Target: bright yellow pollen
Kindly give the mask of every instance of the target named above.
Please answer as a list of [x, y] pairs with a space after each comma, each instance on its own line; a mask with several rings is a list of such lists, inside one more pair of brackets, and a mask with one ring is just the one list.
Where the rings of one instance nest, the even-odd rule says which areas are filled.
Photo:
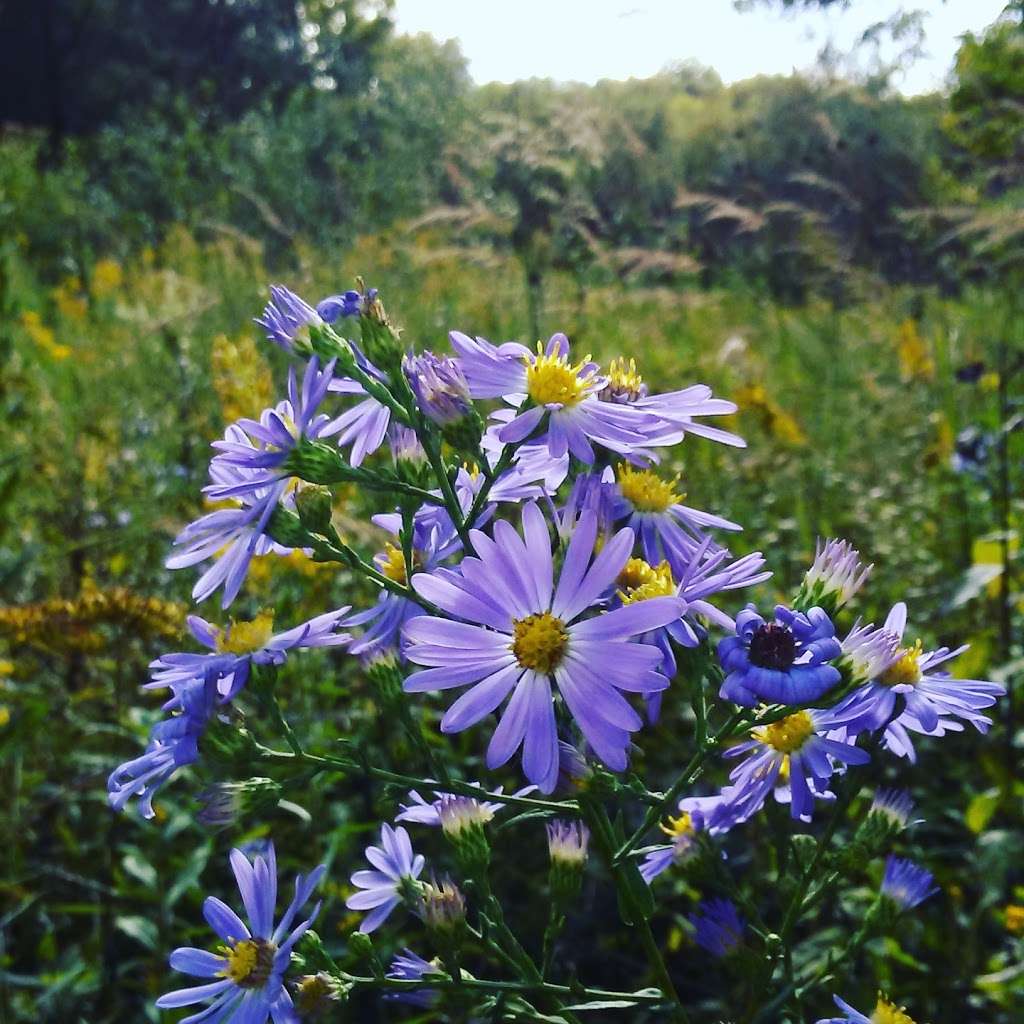
[[662, 596], [675, 596], [676, 589], [669, 564], [664, 560], [656, 568], [642, 559], [632, 558], [626, 564], [618, 578], [619, 588], [618, 595], [624, 605]]
[[[376, 555], [374, 560], [381, 573], [389, 579], [400, 584], [406, 584], [409, 580], [403, 551], [391, 543], [387, 542], [383, 553]], [[416, 558], [414, 553], [413, 561], [415, 568]]]
[[807, 712], [801, 711], [751, 732], [754, 738], [783, 754], [788, 755], [800, 749], [814, 731], [813, 721]]
[[621, 357], [612, 360], [609, 365], [607, 374], [608, 384], [613, 391], [618, 394], [624, 394], [631, 398], [639, 397], [643, 386], [643, 379], [637, 370], [635, 360], [631, 357], [627, 365], [625, 358]]
[[542, 344], [538, 342], [536, 357], [530, 357], [527, 361], [527, 394], [538, 405], [556, 403], [566, 406], [572, 406], [578, 403], [586, 394], [593, 377], [593, 371], [580, 375], [583, 369], [590, 360], [589, 354], [582, 362], [572, 365], [560, 354], [545, 355]]
[[231, 625], [221, 631], [217, 641], [217, 649], [219, 653], [245, 654], [257, 650], [265, 645], [273, 635], [274, 611], [260, 612], [252, 621], [232, 621]]
[[660, 825], [661, 830], [667, 835], [674, 837], [689, 835], [694, 832], [691, 815], [687, 812], [683, 812], [676, 818], [668, 818], [666, 822]]
[[883, 684], [888, 686], [901, 685], [915, 685], [921, 680], [921, 673], [919, 661], [923, 649], [921, 640], [917, 639], [913, 647], [903, 649], [898, 660], [888, 669], [884, 672], [880, 679]]
[[514, 638], [511, 649], [521, 667], [548, 674], [561, 662], [567, 645], [568, 636], [563, 622], [548, 612], [544, 612], [531, 615], [523, 619], [514, 621]]
[[480, 478], [480, 470], [478, 464], [475, 462], [464, 462], [463, 467], [467, 472], [471, 479], [474, 483]]
[[267, 940], [259, 939], [248, 939], [237, 943], [234, 947], [221, 946], [221, 951], [228, 961], [226, 968], [219, 973], [241, 987], [252, 988], [260, 987], [266, 983], [272, 971], [276, 946]]
[[628, 500], [641, 512], [665, 512], [670, 506], [681, 502], [686, 497], [675, 489], [679, 481], [678, 476], [670, 481], [664, 480], [651, 470], [637, 469], [627, 464], [620, 467], [617, 473], [617, 482], [624, 497]]
[[905, 1013], [904, 1009], [879, 996], [875, 1009], [870, 1019], [873, 1024], [915, 1024], [911, 1017]]

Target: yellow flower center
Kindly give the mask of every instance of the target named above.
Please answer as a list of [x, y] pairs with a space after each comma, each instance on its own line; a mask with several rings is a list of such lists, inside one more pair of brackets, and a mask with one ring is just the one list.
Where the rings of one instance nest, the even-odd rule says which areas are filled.
[[216, 646], [218, 653], [245, 654], [257, 650], [265, 645], [273, 635], [274, 611], [260, 612], [252, 621], [232, 621], [231, 625], [221, 631], [218, 637]]
[[557, 354], [548, 355], [544, 353], [542, 344], [538, 341], [536, 357], [529, 357], [527, 363], [527, 393], [534, 403], [541, 405], [556, 403], [572, 407], [584, 398], [593, 377], [593, 371], [581, 376], [581, 372], [590, 359], [589, 354], [583, 361], [571, 365], [564, 356]]
[[672, 505], [680, 502], [686, 497], [675, 489], [679, 481], [678, 476], [670, 481], [664, 480], [651, 470], [635, 468], [625, 463], [617, 472], [617, 482], [624, 497], [628, 500], [641, 512], [664, 512]]
[[618, 578], [619, 588], [618, 595], [624, 605], [662, 596], [675, 596], [676, 589], [669, 564], [663, 560], [656, 568], [640, 558], [631, 558], [626, 564]]
[[610, 362], [607, 375], [608, 389], [617, 397], [626, 397], [633, 402], [643, 394], [643, 379], [637, 370], [635, 360], [630, 358], [627, 365], [625, 358], [619, 357]]
[[801, 711], [761, 728], [752, 731], [753, 737], [768, 746], [783, 754], [788, 755], [799, 750], [814, 732], [813, 722], [807, 711]]
[[921, 679], [919, 660], [922, 653], [922, 643], [919, 638], [911, 648], [903, 648], [897, 661], [880, 676], [880, 681], [886, 686], [903, 685], [916, 685]]
[[514, 639], [512, 645], [512, 651], [521, 667], [548, 674], [561, 662], [568, 642], [568, 634], [562, 621], [547, 612], [542, 612], [514, 621]]
[[226, 968], [219, 973], [242, 988], [258, 988], [264, 986], [271, 975], [275, 954], [278, 948], [271, 942], [258, 938], [240, 941], [233, 947], [222, 947], [222, 951], [228, 962]]
[[884, 998], [879, 996], [875, 1009], [870, 1019], [873, 1024], [915, 1024], [911, 1017], [905, 1013], [903, 1008], [898, 1007]]
[[373, 559], [382, 574], [392, 581], [403, 584], [407, 583], [407, 570], [403, 551], [398, 547], [387, 541], [384, 552], [377, 554]]
[[677, 818], [668, 818], [666, 822], [660, 825], [661, 830], [667, 835], [671, 837], [687, 836], [694, 832], [691, 815], [686, 812], [682, 812]]

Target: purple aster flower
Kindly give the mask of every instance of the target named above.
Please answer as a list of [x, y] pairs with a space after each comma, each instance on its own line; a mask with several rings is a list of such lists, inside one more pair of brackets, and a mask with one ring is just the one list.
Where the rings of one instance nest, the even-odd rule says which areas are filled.
[[[696, 552], [706, 540], [705, 528], [713, 528], [735, 531], [742, 530], [738, 524], [682, 504], [686, 496], [678, 491], [678, 479], [667, 480], [651, 469], [639, 469], [624, 463], [616, 469], [619, 498], [614, 507], [615, 520], [623, 519], [636, 532], [645, 559], [653, 565], [667, 559], [675, 575], [682, 575]], [[723, 550], [714, 542], [709, 549], [713, 552]]]
[[904, 1008], [898, 1006], [879, 995], [874, 1011], [870, 1017], [858, 1011], [839, 997], [834, 995], [833, 999], [838, 1008], [843, 1012], [844, 1016], [840, 1018], [836, 1017], [818, 1020], [817, 1024], [914, 1024], [913, 1020], [907, 1015]]
[[429, 667], [410, 676], [404, 685], [408, 693], [471, 686], [448, 710], [440, 723], [443, 732], [460, 732], [492, 713], [511, 695], [486, 752], [489, 769], [505, 764], [522, 745], [524, 774], [544, 792], [551, 792], [557, 780], [559, 757], [552, 693], [552, 682], [596, 754], [614, 771], [625, 770], [631, 731], [641, 728], [640, 718], [619, 691], [647, 693], [666, 688], [668, 681], [655, 670], [662, 657], [657, 647], [631, 642], [633, 637], [679, 618], [686, 605], [675, 598], [659, 598], [584, 619], [613, 584], [627, 561], [635, 540], [628, 528], [612, 537], [593, 558], [598, 525], [593, 514], [585, 511], [569, 543], [556, 587], [548, 522], [534, 502], [523, 507], [523, 536], [504, 520], [494, 525], [493, 538], [474, 530], [471, 534], [477, 557], [464, 557], [457, 572], [446, 570], [413, 576], [413, 589], [460, 622], [433, 616], [419, 616], [404, 625], [408, 660]]
[[207, 1002], [206, 1009], [182, 1019], [182, 1024], [226, 1024], [230, 1021], [254, 1024], [298, 1022], [298, 1018], [283, 980], [289, 966], [292, 949], [313, 922], [320, 908], [317, 903], [309, 917], [292, 927], [301, 908], [308, 902], [326, 869], [322, 864], [307, 876], [296, 877], [294, 897], [275, 928], [274, 916], [277, 899], [277, 871], [273, 844], [269, 845], [266, 856], [255, 856], [251, 863], [240, 850], [233, 850], [230, 859], [248, 919], [248, 926], [231, 908], [214, 896], [204, 901], [204, 916], [223, 944], [217, 954], [189, 946], [176, 949], [169, 958], [172, 969], [211, 981], [198, 986], [174, 991], [160, 997], [155, 1005], [166, 1010]]
[[356, 290], [348, 290], [343, 293], [327, 297], [317, 304], [316, 312], [326, 323], [333, 324], [339, 319], [359, 316], [367, 303], [372, 303], [378, 293], [377, 288], [370, 288], [365, 295]]
[[723, 821], [713, 823], [718, 814], [718, 807], [721, 798], [717, 796], [683, 798], [678, 805], [680, 814], [659, 827], [669, 837], [670, 843], [647, 848], [644, 859], [639, 868], [641, 876], [649, 886], [654, 879], [671, 867], [685, 864], [699, 852], [697, 833], [705, 831], [711, 836], [728, 830]]
[[931, 872], [909, 860], [890, 855], [887, 859], [880, 894], [900, 910], [908, 910], [914, 908], [939, 890], [934, 884], [934, 878]]
[[474, 412], [467, 382], [458, 363], [452, 358], [436, 356], [428, 351], [418, 355], [407, 355], [403, 360], [403, 369], [422, 412], [437, 425], [447, 426], [457, 422]]
[[[884, 745], [891, 752], [914, 761], [916, 756], [910, 732], [937, 737], [963, 728], [961, 721], [971, 724], [982, 734], [988, 731], [991, 719], [979, 712], [993, 704], [1006, 691], [1003, 685], [991, 681], [954, 679], [946, 672], [935, 672], [936, 667], [967, 650], [966, 644], [952, 651], [944, 647], [925, 653], [918, 640], [913, 647], [898, 646], [890, 658], [880, 661], [870, 669], [874, 674], [835, 709], [851, 731], [885, 729]], [[901, 645], [906, 626], [906, 606], [901, 601], [892, 608], [883, 628], [886, 635]]]
[[198, 744], [217, 708], [233, 699], [248, 681], [253, 665], [278, 665], [283, 663], [292, 649], [341, 646], [351, 642], [350, 634], [338, 631], [348, 606], [315, 618], [286, 632], [272, 634], [273, 616], [265, 613], [248, 622], [238, 622], [222, 629], [195, 615], [188, 617], [189, 628], [198, 642], [210, 649], [208, 653], [181, 652], [163, 655], [150, 664], [152, 676], [145, 689], [169, 688], [172, 694], [162, 708], [172, 715], [152, 728], [146, 753], [117, 767], [108, 780], [109, 802], [114, 809], [121, 810], [131, 798], [138, 797], [140, 813], [147, 818], [153, 817], [152, 799], [157, 791], [181, 768], [198, 760]]
[[453, 330], [449, 335], [473, 397], [486, 398], [502, 397], [519, 411], [496, 433], [501, 442], [515, 444], [533, 437], [537, 443], [544, 443], [553, 457], [560, 458], [569, 453], [589, 465], [595, 461], [593, 442], [625, 456], [649, 442], [642, 428], [657, 426], [657, 419], [625, 406], [599, 401], [598, 394], [604, 385], [596, 364], [586, 360], [573, 365], [569, 360], [569, 341], [563, 333], [553, 334], [546, 348], [539, 344], [535, 354], [515, 342], [496, 347], [481, 338], [473, 339]]
[[839, 682], [840, 671], [826, 662], [839, 656], [842, 651], [832, 621], [821, 608], [810, 608], [806, 614], [777, 605], [773, 621], [767, 622], [751, 604], [737, 616], [734, 636], [725, 638], [718, 644], [718, 659], [727, 674], [720, 691], [720, 696], [742, 706], [753, 706], [762, 701], [790, 704], [802, 704], [815, 700]]
[[731, 813], [737, 822], [747, 820], [762, 807], [769, 793], [774, 791], [777, 802], [789, 802], [793, 820], [810, 820], [815, 798], [826, 797], [828, 784], [836, 770], [836, 765], [859, 765], [869, 762], [869, 754], [850, 743], [835, 738], [837, 725], [830, 711], [804, 710], [752, 731], [752, 739], [727, 750], [726, 757], [746, 757], [731, 773], [728, 801]]
[[345, 905], [350, 909], [370, 911], [359, 927], [361, 932], [369, 933], [375, 930], [416, 886], [416, 882], [425, 866], [423, 855], [414, 855], [408, 834], [403, 827], [393, 828], [385, 822], [381, 827], [380, 847], [371, 846], [366, 849], [366, 857], [373, 869], [356, 871], [351, 878], [352, 884], [361, 890], [348, 898]]
[[332, 382], [333, 362], [321, 372], [315, 357], [308, 363], [300, 391], [294, 369], [289, 372], [288, 399], [265, 411], [259, 421], [245, 419], [227, 429], [224, 439], [213, 443], [218, 452], [210, 464], [210, 482], [203, 492], [212, 501], [230, 500], [238, 503], [238, 507], [210, 512], [186, 527], [175, 540], [175, 546], [184, 549], [167, 560], [167, 567], [175, 569], [192, 566], [226, 549], [202, 575], [193, 589], [193, 599], [202, 601], [223, 585], [222, 607], [228, 607], [239, 592], [253, 557], [275, 551], [285, 554], [289, 549], [277, 546], [266, 533], [272, 515], [286, 494], [293, 479], [284, 464], [300, 439], [318, 439], [338, 429], [328, 416], [319, 413], [319, 408]]
[[[243, 493], [236, 508], [218, 509], [204, 515], [184, 528], [173, 542], [180, 551], [167, 559], [166, 564], [169, 569], [185, 568], [218, 556], [202, 574], [192, 589], [192, 599], [201, 602], [223, 586], [222, 607], [227, 608], [238, 594], [253, 557], [264, 555], [273, 551], [283, 555], [290, 550], [275, 543], [266, 532], [272, 514], [285, 492], [286, 481], [267, 485], [253, 485], [254, 480], [266, 478], [263, 470], [220, 462], [215, 457], [210, 466], [211, 485], [228, 489], [240, 487]], [[241, 444], [247, 437], [239, 427], [232, 425], [227, 429], [226, 438]]]
[[697, 384], [673, 392], [651, 395], [638, 370], [634, 359], [617, 358], [609, 364], [604, 386], [598, 394], [601, 400], [635, 408], [657, 418], [657, 425], [652, 429], [647, 427], [648, 443], [653, 446], [676, 445], [688, 432], [735, 447], [746, 447], [746, 442], [733, 433], [698, 422], [693, 417], [702, 416], [730, 415], [738, 411], [735, 403], [713, 397], [712, 390], [705, 385]]
[[139, 813], [146, 818], [154, 817], [152, 802], [155, 795], [179, 769], [195, 762], [198, 758], [198, 744], [216, 707], [216, 688], [210, 681], [201, 677], [190, 680], [179, 689], [174, 699], [180, 712], [160, 722], [152, 728], [148, 745], [144, 754], [119, 765], [108, 778], [108, 800], [113, 809], [121, 811], [130, 799], [138, 797]]
[[745, 923], [738, 913], [735, 904], [727, 899], [716, 898], [699, 902], [696, 913], [690, 915], [689, 919], [695, 930], [694, 939], [699, 946], [716, 958], [724, 958], [736, 950], [743, 943]]
[[294, 351], [295, 341], [305, 334], [309, 326], [323, 323], [319, 313], [292, 291], [282, 285], [275, 285], [270, 288], [271, 300], [265, 308], [262, 317], [254, 321], [265, 329], [267, 338], [288, 352]]
[[[307, 365], [300, 390], [294, 366], [289, 369], [288, 398], [272, 409], [265, 410], [258, 421], [244, 418], [235, 425], [237, 429], [222, 440], [212, 443], [218, 452], [213, 461], [221, 465], [228, 465], [258, 471], [239, 482], [227, 484], [216, 482], [204, 488], [204, 493], [213, 500], [244, 497], [264, 488], [270, 488], [292, 477], [285, 467], [286, 461], [301, 440], [318, 440], [338, 431], [337, 421], [318, 410], [332, 385], [334, 360], [320, 370], [318, 359], [314, 356]], [[239, 438], [239, 429], [245, 437]]]
[[[441, 973], [439, 966], [425, 960], [406, 947], [401, 954], [395, 956], [387, 973], [387, 977], [407, 981], [419, 981], [427, 975]], [[392, 1001], [400, 1002], [426, 1009], [432, 1008], [438, 1001], [440, 994], [436, 989], [427, 988], [413, 989], [389, 993], [383, 998]]]
[[[438, 790], [434, 791], [435, 800], [429, 802], [414, 789], [408, 795], [409, 804], [401, 804], [401, 811], [396, 817], [396, 821], [403, 821], [439, 827], [443, 826], [442, 810], [447, 802], [457, 795]], [[499, 811], [505, 807], [505, 803], [488, 801], [475, 801], [489, 820]], [[514, 792], [514, 796], [524, 796], [535, 790], [535, 786], [528, 786]], [[504, 787], [498, 786], [491, 794], [496, 797], [501, 797]], [[470, 785], [480, 785], [480, 783], [474, 782]]]

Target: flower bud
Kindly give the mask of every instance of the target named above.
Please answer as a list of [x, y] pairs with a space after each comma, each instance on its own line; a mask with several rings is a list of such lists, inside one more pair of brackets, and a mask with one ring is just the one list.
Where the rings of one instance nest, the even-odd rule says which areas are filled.
[[312, 537], [302, 524], [298, 516], [282, 506], [278, 505], [273, 511], [267, 523], [266, 532], [276, 543], [289, 548], [303, 548], [312, 545]]
[[439, 882], [435, 879], [423, 887], [423, 918], [428, 928], [437, 933], [443, 933], [449, 937], [458, 936], [464, 929], [466, 914], [465, 898], [457, 886], [448, 879], [443, 879]]
[[330, 531], [333, 512], [332, 493], [327, 487], [316, 484], [305, 484], [300, 486], [295, 496], [296, 507], [301, 524], [312, 533], [325, 534]]
[[373, 363], [389, 372], [400, 369], [402, 357], [401, 332], [391, 321], [385, 309], [377, 289], [366, 290], [362, 278], [356, 278], [356, 285], [361, 298], [358, 304], [362, 348], [366, 355]]
[[831, 619], [861, 588], [874, 566], [863, 566], [860, 560], [859, 552], [846, 541], [832, 539], [823, 545], [818, 541], [814, 562], [804, 577], [793, 605], [796, 610], [804, 612], [815, 606], [822, 607]]
[[403, 361], [403, 369], [421, 410], [425, 416], [441, 427], [444, 438], [458, 450], [473, 452], [477, 450], [483, 430], [483, 422], [471, 399], [468, 384], [459, 364], [451, 357], [439, 357], [428, 351], [417, 356], [407, 355]]
[[461, 867], [470, 878], [477, 878], [485, 872], [490, 862], [490, 845], [484, 829], [485, 825], [492, 820], [494, 813], [491, 808], [471, 797], [446, 794], [440, 800], [439, 815], [443, 832], [452, 844]]
[[200, 792], [197, 798], [203, 806], [196, 816], [198, 823], [210, 828], [218, 829], [236, 825], [240, 820], [277, 805], [281, 795], [281, 786], [269, 778], [251, 778], [240, 782], [217, 782]]
[[400, 666], [396, 647], [374, 647], [360, 654], [360, 659], [365, 672], [376, 692], [382, 709], [386, 712], [395, 708], [404, 698], [402, 687], [404, 674]]
[[559, 907], [566, 907], [572, 904], [578, 896], [587, 857], [590, 832], [587, 827], [579, 821], [553, 820], [546, 827], [550, 860], [549, 882], [552, 898]]
[[934, 884], [934, 877], [928, 870], [907, 859], [889, 856], [886, 861], [885, 870], [880, 890], [879, 908], [882, 917], [887, 923], [896, 917], [900, 912], [914, 908], [939, 890]]
[[906, 827], [914, 806], [913, 800], [905, 790], [882, 789], [877, 791], [867, 816], [857, 832], [857, 839], [861, 840], [873, 853], [877, 853], [885, 844], [901, 832]]
[[284, 462], [285, 471], [301, 480], [314, 484], [330, 484], [346, 482], [357, 482], [363, 478], [364, 474], [346, 462], [339, 450], [335, 446], [325, 443], [304, 438], [299, 440]]
[[313, 1020], [324, 1019], [333, 1014], [337, 1006], [346, 996], [345, 988], [340, 981], [323, 972], [301, 977], [296, 984], [294, 998], [295, 1009], [300, 1018]]
[[348, 937], [348, 946], [352, 955], [360, 959], [364, 959], [371, 958], [375, 956], [373, 941], [369, 935], [360, 931], [354, 931]]

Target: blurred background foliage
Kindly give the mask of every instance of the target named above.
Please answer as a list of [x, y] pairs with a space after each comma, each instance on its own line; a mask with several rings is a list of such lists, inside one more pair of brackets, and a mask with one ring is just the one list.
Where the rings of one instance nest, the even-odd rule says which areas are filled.
[[[560, 328], [598, 357], [633, 356], [658, 389], [702, 380], [740, 404], [734, 426], [751, 444], [741, 453], [693, 440], [680, 467], [692, 501], [746, 525], [735, 551], [763, 548], [776, 575], [765, 594], [782, 597], [799, 577], [819, 536], [847, 536], [877, 568], [862, 614], [877, 621], [900, 598], [928, 642], [972, 642], [959, 673], [1014, 681], [1021, 668], [1019, 563], [1024, 206], [1024, 33], [1019, 2], [985, 33], [964, 38], [948, 92], [907, 99], [891, 86], [897, 67], [827, 55], [812, 73], [723, 84], [712, 69], [685, 62], [647, 80], [473, 86], [456, 44], [394, 34], [387, 4], [344, 0], [42, 0], [0, 8], [0, 734], [4, 863], [0, 894], [0, 1019], [111, 1022], [156, 1018], [151, 999], [167, 986], [166, 950], [192, 937], [203, 890], [227, 889], [221, 854], [230, 842], [274, 832], [282, 853], [339, 860], [326, 909], [332, 941], [353, 924], [342, 909], [344, 866], [380, 815], [380, 792], [312, 779], [249, 833], [211, 834], [193, 819], [203, 774], [232, 778], [232, 765], [205, 767], [165, 796], [155, 823], [115, 817], [106, 809], [105, 775], [138, 748], [160, 700], [139, 694], [150, 658], [181, 645], [191, 577], [162, 568], [173, 534], [198, 512], [211, 440], [235, 417], [256, 414], [281, 391], [285, 363], [250, 323], [277, 278], [314, 300], [347, 287], [357, 272], [385, 290], [410, 342], [438, 349], [453, 326], [497, 340], [538, 338]], [[988, 741], [953, 737], [893, 778], [914, 790], [928, 823], [919, 840], [944, 889], [905, 949], [892, 942], [865, 954], [922, 1021], [1019, 1021], [1024, 1007], [1024, 842], [1013, 700]], [[313, 728], [313, 744], [351, 735], [394, 756], [395, 741], [351, 662], [309, 655], [282, 669], [289, 714]], [[367, 601], [348, 577], [298, 556], [258, 561], [242, 614], [271, 604], [284, 625], [334, 605]], [[654, 773], [686, 757], [673, 741], [681, 710], [669, 708], [659, 728], [643, 736]], [[338, 513], [367, 551], [380, 544], [360, 495], [352, 493]], [[629, 951], [595, 948], [579, 955], [612, 978]], [[665, 938], [675, 956], [686, 938], [681, 914]], [[913, 41], [913, 18], [878, 28]], [[462, 739], [469, 778], [479, 751]]]

